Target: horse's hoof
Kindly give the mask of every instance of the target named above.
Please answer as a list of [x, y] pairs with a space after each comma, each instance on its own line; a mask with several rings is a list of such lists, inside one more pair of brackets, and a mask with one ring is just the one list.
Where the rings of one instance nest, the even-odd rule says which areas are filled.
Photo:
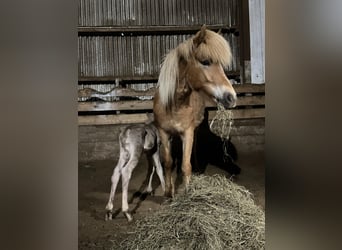
[[164, 196], [169, 198], [173, 198], [174, 196], [172, 191], [165, 191]]

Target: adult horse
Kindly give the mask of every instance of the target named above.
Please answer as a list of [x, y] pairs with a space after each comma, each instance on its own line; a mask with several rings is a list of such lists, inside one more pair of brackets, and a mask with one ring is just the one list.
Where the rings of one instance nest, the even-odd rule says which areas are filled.
[[236, 103], [236, 93], [224, 72], [223, 68], [229, 65], [232, 57], [230, 47], [227, 41], [219, 34], [209, 30], [203, 25], [201, 29], [196, 35], [180, 44], [174, 49], [169, 52], [164, 59], [160, 72], [157, 89], [154, 98], [154, 114], [156, 125], [160, 134], [161, 141], [164, 147], [165, 173], [165, 196], [173, 197], [174, 193], [174, 186], [172, 178], [172, 163], [170, 139], [175, 134], [180, 135], [183, 145], [183, 157], [182, 161], [183, 183], [187, 186], [190, 181], [192, 168], [190, 161], [194, 136], [194, 130], [200, 124], [204, 116], [205, 102], [205, 95], [220, 103], [226, 108], [234, 107]]

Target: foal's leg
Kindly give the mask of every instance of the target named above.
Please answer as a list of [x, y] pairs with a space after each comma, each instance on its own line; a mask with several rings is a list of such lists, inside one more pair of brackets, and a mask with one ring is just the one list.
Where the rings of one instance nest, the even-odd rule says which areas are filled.
[[191, 161], [191, 156], [193, 143], [194, 137], [194, 129], [192, 128], [188, 128], [181, 137], [183, 142], [183, 157], [182, 162], [183, 182], [185, 185], [186, 188], [190, 182], [192, 170]]
[[132, 173], [134, 169], [137, 165], [139, 161], [140, 156], [142, 152], [142, 149], [138, 149], [136, 148], [129, 151], [131, 152], [130, 158], [126, 165], [122, 170], [121, 174], [122, 180], [122, 211], [126, 217], [128, 221], [132, 221], [133, 219], [132, 215], [128, 212], [129, 207], [128, 204], [128, 188]]
[[163, 173], [163, 169], [160, 160], [160, 146], [157, 146], [157, 150], [151, 155], [148, 154], [148, 158], [150, 163], [152, 166], [152, 172], [150, 173], [149, 182], [147, 187], [146, 190], [147, 193], [151, 193], [153, 190], [152, 186], [153, 176], [155, 172], [156, 171], [160, 181], [162, 189], [165, 193], [165, 183]]
[[173, 197], [174, 193], [174, 188], [172, 178], [172, 163], [171, 150], [170, 139], [170, 135], [161, 129], [159, 131], [161, 141], [163, 145], [164, 149], [165, 170], [165, 196], [169, 197]]
[[162, 189], [165, 193], [165, 183], [163, 173], [163, 169], [160, 160], [160, 153], [159, 146], [157, 150], [152, 156], [153, 160], [156, 171], [161, 183]]
[[155, 167], [153, 164], [152, 169], [151, 174], [150, 174], [148, 186], [147, 185], [146, 192], [148, 193], [152, 193], [153, 190], [152, 185], [153, 176], [155, 171]]
[[128, 157], [127, 153], [125, 151], [122, 147], [120, 150], [120, 157], [118, 162], [115, 168], [111, 177], [111, 183], [112, 181], [110, 196], [109, 195], [109, 200], [106, 206], [107, 213], [105, 218], [106, 220], [110, 220], [112, 219], [113, 205], [114, 198], [116, 189], [121, 175], [121, 171], [122, 169], [125, 165], [127, 161]]

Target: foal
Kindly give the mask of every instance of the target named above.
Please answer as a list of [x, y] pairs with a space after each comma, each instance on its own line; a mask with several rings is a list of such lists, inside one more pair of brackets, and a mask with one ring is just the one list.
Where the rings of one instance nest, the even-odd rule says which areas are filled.
[[132, 172], [137, 165], [141, 154], [145, 151], [150, 158], [152, 155], [153, 167], [152, 172], [150, 176], [148, 185], [145, 192], [152, 193], [152, 179], [155, 169], [159, 177], [163, 191], [165, 192], [165, 185], [162, 167], [159, 154], [160, 146], [160, 140], [158, 132], [155, 126], [152, 123], [148, 124], [132, 125], [127, 127], [121, 132], [119, 137], [120, 149], [120, 155], [119, 160], [113, 172], [111, 179], [112, 184], [109, 200], [106, 206], [107, 213], [106, 216], [106, 220], [111, 220], [112, 218], [114, 197], [117, 185], [119, 181], [120, 177], [122, 177], [122, 211], [129, 222], [133, 219], [132, 215], [128, 212], [128, 187]]

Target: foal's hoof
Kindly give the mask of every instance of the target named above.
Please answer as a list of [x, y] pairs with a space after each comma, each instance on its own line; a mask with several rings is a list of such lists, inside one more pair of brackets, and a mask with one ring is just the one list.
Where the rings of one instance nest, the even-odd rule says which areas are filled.
[[112, 220], [112, 211], [107, 211], [105, 217], [105, 221]]
[[123, 212], [125, 216], [129, 223], [130, 222], [133, 220], [133, 216], [128, 212]]
[[143, 194], [154, 196], [155, 195], [155, 191], [153, 190], [145, 190], [145, 192]]

